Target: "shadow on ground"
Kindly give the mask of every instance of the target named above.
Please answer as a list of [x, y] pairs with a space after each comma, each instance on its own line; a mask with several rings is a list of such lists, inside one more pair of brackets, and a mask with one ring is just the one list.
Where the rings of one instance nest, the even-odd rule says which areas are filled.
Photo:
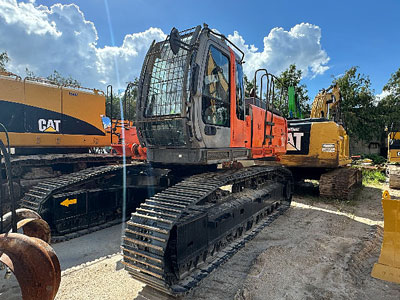
[[56, 252], [60, 262], [61, 268], [63, 270], [89, 262], [116, 253], [120, 251], [122, 225], [120, 224], [93, 233], [60, 243], [54, 244], [52, 246]]
[[332, 209], [332, 207], [341, 212], [345, 212], [359, 217], [366, 218], [376, 221], [383, 221], [383, 215], [381, 203], [382, 193], [387, 187], [384, 185], [379, 186], [369, 185], [364, 185], [356, 190], [353, 197], [347, 200], [343, 200], [332, 198], [327, 198], [319, 197], [318, 184], [311, 182], [306, 182], [295, 187], [294, 201], [305, 204], [323, 208], [328, 208]]

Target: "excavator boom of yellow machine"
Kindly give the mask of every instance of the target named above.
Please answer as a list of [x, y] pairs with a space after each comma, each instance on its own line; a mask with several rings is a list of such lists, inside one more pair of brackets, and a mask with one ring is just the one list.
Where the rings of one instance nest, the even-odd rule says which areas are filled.
[[383, 191], [382, 202], [384, 217], [384, 236], [380, 256], [378, 262], [374, 266], [371, 275], [376, 278], [400, 284], [400, 198], [392, 198], [388, 191]]
[[331, 115], [334, 115], [336, 112], [335, 111], [338, 105], [341, 100], [341, 96], [339, 88], [336, 84], [327, 89], [322, 90], [315, 98], [313, 102], [310, 117], [313, 118], [327, 118]]

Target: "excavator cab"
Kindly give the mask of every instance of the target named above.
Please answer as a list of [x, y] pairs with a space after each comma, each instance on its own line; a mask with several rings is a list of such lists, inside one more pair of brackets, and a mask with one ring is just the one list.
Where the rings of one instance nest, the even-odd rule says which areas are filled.
[[[148, 161], [173, 164], [199, 164], [208, 165], [254, 157], [255, 152], [263, 157], [268, 156], [274, 157], [279, 153], [285, 153], [286, 127], [286, 120], [279, 115], [246, 107], [244, 96], [243, 70], [242, 68], [244, 53], [224, 36], [205, 27], [198, 26], [181, 32], [174, 28], [165, 41], [152, 44], [145, 58], [139, 82], [139, 91], [137, 107], [137, 127], [140, 143], [146, 147]], [[261, 143], [252, 134], [256, 125], [261, 134], [277, 131], [271, 144], [266, 143], [264, 135], [260, 137]], [[264, 122], [268, 117], [272, 120]], [[259, 119], [259, 124], [254, 122]]]
[[388, 159], [390, 163], [396, 163], [396, 162], [400, 163], [400, 120], [399, 122], [392, 124], [389, 131], [388, 138]]
[[390, 127], [388, 131], [388, 161], [389, 187], [391, 188], [400, 189], [400, 166], [398, 165], [400, 162], [400, 122], [394, 122]]

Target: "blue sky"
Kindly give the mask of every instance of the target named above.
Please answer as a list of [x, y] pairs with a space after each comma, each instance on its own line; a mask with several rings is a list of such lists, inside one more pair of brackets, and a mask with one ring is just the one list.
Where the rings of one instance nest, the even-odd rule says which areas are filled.
[[[161, 38], [174, 27], [185, 29], [205, 22], [227, 35], [233, 35], [235, 30], [249, 47], [253, 44], [261, 53], [264, 49], [263, 39], [276, 27], [282, 27], [284, 31], [288, 32], [297, 25], [308, 22], [310, 26], [301, 28], [305, 35], [300, 41], [296, 39], [291, 48], [305, 45], [303, 50], [279, 50], [280, 45], [286, 41], [287, 34], [280, 33], [275, 36], [281, 39], [281, 43], [274, 46], [268, 58], [250, 54], [250, 66], [257, 66], [256, 60], [261, 57], [277, 72], [291, 60], [282, 56], [293, 53], [296, 61], [305, 62], [304, 69], [314, 64], [318, 65], [318, 71], [309, 70], [303, 80], [308, 88], [312, 99], [320, 88], [329, 87], [333, 76], [341, 75], [352, 66], [359, 66], [361, 72], [370, 76], [375, 93], [379, 94], [392, 73], [400, 67], [400, 0], [380, 1], [287, 1], [198, 1], [175, 1], [109, 0], [108, 4], [113, 31], [115, 46], [120, 47], [127, 35], [143, 33], [152, 27], [161, 31], [148, 32], [145, 41], [141, 41], [141, 36], [135, 36], [132, 40], [133, 48], [138, 54], [130, 53], [132, 60], [131, 67], [124, 65], [131, 61], [126, 58], [118, 61], [120, 71], [133, 76], [140, 71], [141, 58], [150, 38]], [[117, 61], [110, 56], [122, 56], [118, 49], [110, 49], [106, 46], [112, 46], [110, 29], [105, 6], [105, 0], [45, 1], [29, 1], [34, 8], [41, 4], [49, 8], [56, 3], [66, 4], [75, 3], [83, 15], [83, 20], [92, 22], [97, 32], [96, 62], [88, 63], [88, 67], [95, 65], [104, 72], [102, 78], [94, 76], [89, 70], [80, 71], [78, 61], [72, 50], [70, 56], [74, 63], [66, 72], [76, 76], [80, 74], [93, 77], [105, 84], [108, 80], [115, 85], [115, 79], [111, 73], [115, 74], [115, 70], [107, 67]], [[8, 50], [13, 62], [12, 67], [17, 71], [21, 71], [25, 65], [39, 73], [44, 69], [51, 69], [50, 63], [54, 63], [56, 70], [62, 68], [62, 62], [57, 61], [57, 48], [45, 51], [54, 56], [46, 68], [40, 68], [37, 57], [32, 57], [31, 61], [25, 59], [21, 50], [7, 49], [6, 40], [3, 44], [0, 38], [0, 51]], [[58, 16], [50, 13], [56, 29], [61, 32], [65, 31], [60, 16], [65, 12], [60, 12]], [[20, 45], [24, 43], [25, 38], [22, 29], [13, 33]], [[0, 7], [0, 22], [11, 26], [13, 21], [7, 20], [4, 14], [10, 13], [3, 10], [3, 21]], [[22, 1], [12, 0], [0, 0], [0, 4], [4, 2], [20, 5]], [[41, 44], [49, 30], [41, 40], [36, 39], [31, 42]], [[93, 85], [92, 81], [79, 79], [85, 83]], [[74, 44], [70, 37], [63, 42]], [[142, 42], [145, 46], [142, 50], [137, 44]], [[80, 23], [76, 21], [71, 23], [69, 27]], [[305, 47], [313, 47], [313, 51], [308, 51]], [[126, 81], [125, 77], [121, 75], [121, 81]], [[308, 40], [308, 31], [312, 41]], [[32, 9], [24, 10], [30, 13]], [[290, 38], [287, 43], [293, 43]], [[274, 64], [275, 59], [280, 64]]]

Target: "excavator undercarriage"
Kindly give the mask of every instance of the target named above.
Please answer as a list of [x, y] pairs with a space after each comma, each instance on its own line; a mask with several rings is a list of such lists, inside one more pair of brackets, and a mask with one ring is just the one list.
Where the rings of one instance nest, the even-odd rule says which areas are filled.
[[148, 199], [133, 213], [126, 227], [122, 248], [125, 268], [135, 278], [159, 290], [172, 295], [186, 293], [205, 277], [242, 247], [260, 231], [290, 206], [292, 191], [292, 181], [290, 172], [280, 167], [253, 167], [249, 168], [224, 170], [192, 176]]

